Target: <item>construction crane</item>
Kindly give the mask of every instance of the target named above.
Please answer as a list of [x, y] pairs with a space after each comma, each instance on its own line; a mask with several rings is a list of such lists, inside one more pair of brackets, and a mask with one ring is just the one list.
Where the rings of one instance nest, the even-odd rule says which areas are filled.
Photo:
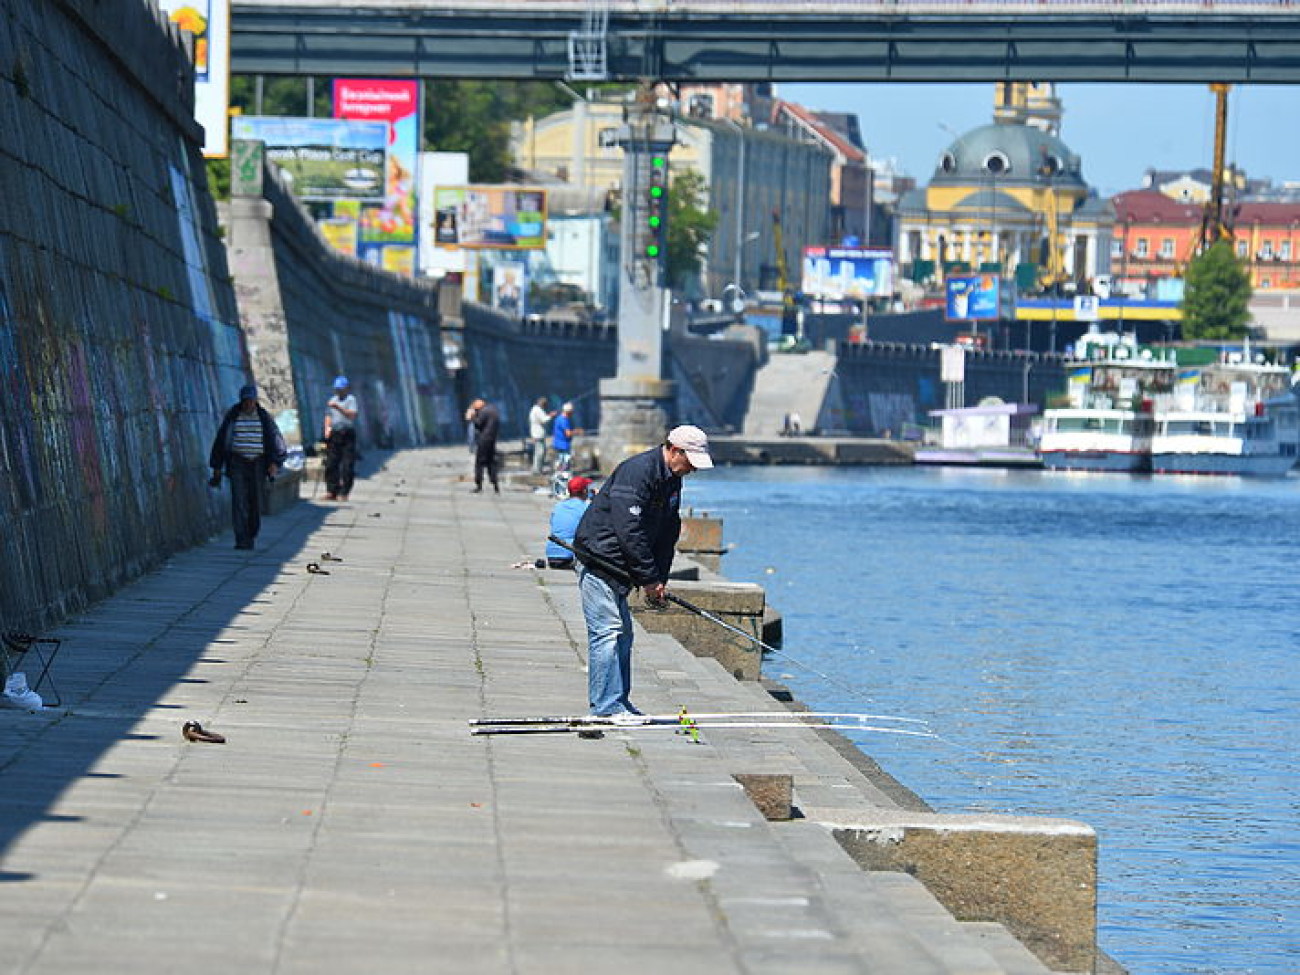
[[780, 215], [779, 211], [774, 209], [772, 213], [773, 232], [777, 274], [777, 282], [778, 288], [786, 298], [792, 298], [789, 288], [788, 269], [785, 253]]
[[777, 276], [777, 286], [782, 296], [782, 334], [794, 334], [798, 331], [796, 301], [789, 277], [789, 272], [784, 245], [782, 227], [779, 210], [774, 209], [772, 213], [774, 247], [775, 251]]
[[1220, 240], [1231, 240], [1234, 236], [1228, 209], [1225, 205], [1225, 178], [1226, 174], [1225, 153], [1228, 108], [1227, 101], [1231, 85], [1226, 83], [1213, 83], [1209, 86], [1216, 99], [1214, 153], [1210, 196], [1204, 210], [1199, 240], [1199, 250], [1204, 251]]

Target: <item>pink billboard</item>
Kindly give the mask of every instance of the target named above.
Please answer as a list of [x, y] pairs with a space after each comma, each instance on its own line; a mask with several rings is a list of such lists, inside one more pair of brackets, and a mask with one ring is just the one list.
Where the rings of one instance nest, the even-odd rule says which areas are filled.
[[413, 269], [416, 238], [416, 169], [419, 141], [419, 82], [414, 80], [336, 79], [333, 88], [334, 116], [340, 119], [385, 122], [389, 128], [384, 200], [378, 204], [363, 204], [359, 213], [357, 256], [379, 267]]

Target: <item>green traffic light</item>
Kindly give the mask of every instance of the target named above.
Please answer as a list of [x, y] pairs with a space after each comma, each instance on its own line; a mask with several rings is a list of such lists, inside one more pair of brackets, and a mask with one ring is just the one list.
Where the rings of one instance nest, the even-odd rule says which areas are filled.
[[657, 229], [661, 224], [661, 219], [657, 216], [651, 216], [648, 221], [650, 227]]
[[650, 188], [650, 196], [655, 199], [662, 197], [664, 192], [662, 187], [655, 186]]
[[649, 257], [658, 257], [660, 252], [659, 246], [653, 244], [646, 247], [646, 252]]
[[651, 161], [653, 166], [657, 168], [662, 168], [666, 163], [666, 159], [661, 156], [654, 156]]

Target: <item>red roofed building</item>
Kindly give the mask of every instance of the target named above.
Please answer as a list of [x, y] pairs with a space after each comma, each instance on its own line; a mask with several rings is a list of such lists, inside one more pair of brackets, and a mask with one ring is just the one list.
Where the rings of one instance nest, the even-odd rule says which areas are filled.
[[[1179, 202], [1152, 188], [1118, 194], [1111, 200], [1116, 214], [1111, 263], [1113, 278], [1121, 289], [1132, 294], [1154, 278], [1182, 276], [1198, 245], [1204, 210], [1199, 204]], [[1300, 289], [1300, 203], [1246, 201], [1237, 204], [1232, 219], [1237, 254], [1247, 263], [1255, 291]]]

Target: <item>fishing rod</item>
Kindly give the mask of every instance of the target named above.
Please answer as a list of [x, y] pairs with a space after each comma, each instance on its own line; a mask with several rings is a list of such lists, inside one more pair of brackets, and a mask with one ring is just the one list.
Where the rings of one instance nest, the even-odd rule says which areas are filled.
[[[893, 722], [928, 726], [928, 721], [913, 718], [852, 712], [823, 712], [782, 710], [711, 712], [697, 713], [684, 709], [678, 713], [641, 715], [647, 722], [660, 723], [697, 721], [704, 722], [751, 719], [809, 725], [812, 721], [834, 721], [842, 723], [864, 723], [870, 721]], [[469, 725], [477, 727], [509, 725], [571, 723], [588, 722], [597, 716], [589, 715], [569, 715], [563, 716], [496, 717], [469, 719]]]
[[[873, 700], [856, 689], [824, 673], [796, 658], [770, 645], [759, 638], [682, 598], [670, 592], [664, 592], [664, 599], [721, 627], [744, 638], [763, 650], [811, 673], [829, 685], [865, 701]], [[572, 553], [581, 561], [589, 562], [626, 584], [636, 586], [626, 572], [599, 556], [589, 553], [579, 553], [573, 545], [552, 534], [547, 539]]]
[[824, 720], [813, 721], [781, 720], [734, 720], [696, 721], [690, 718], [643, 716], [634, 721], [616, 717], [582, 716], [565, 720], [523, 719], [516, 722], [470, 723], [470, 734], [476, 736], [491, 735], [539, 734], [604, 730], [657, 730], [670, 729], [687, 733], [694, 737], [699, 732], [714, 729], [774, 729], [793, 728], [847, 730], [927, 738], [939, 738], [934, 732]]

